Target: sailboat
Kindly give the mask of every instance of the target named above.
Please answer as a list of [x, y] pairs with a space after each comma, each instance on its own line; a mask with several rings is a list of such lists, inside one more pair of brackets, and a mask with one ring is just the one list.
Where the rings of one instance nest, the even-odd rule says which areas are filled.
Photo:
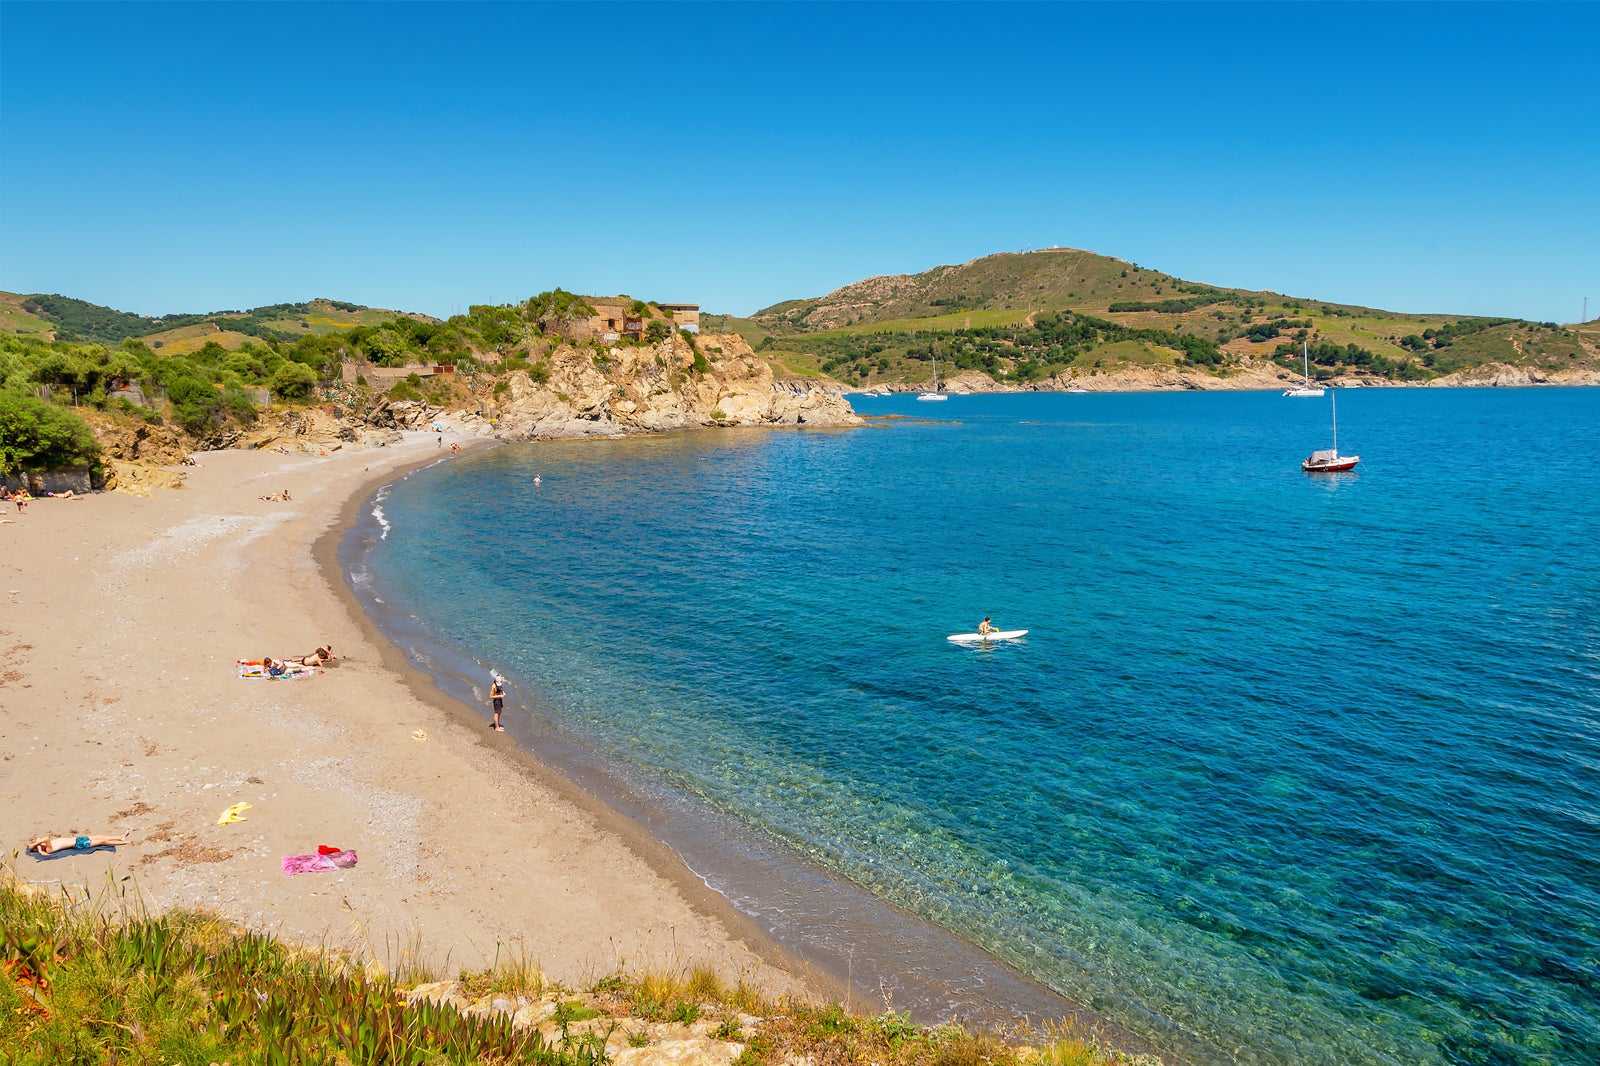
[[1313, 451], [1302, 463], [1302, 470], [1306, 472], [1338, 472], [1352, 470], [1360, 460], [1360, 456], [1341, 456], [1338, 451], [1337, 434], [1336, 391], [1332, 396], [1332, 405], [1333, 449]]
[[1312, 386], [1309, 374], [1308, 342], [1303, 341], [1303, 352], [1305, 380], [1303, 386], [1294, 386], [1284, 391], [1282, 395], [1286, 397], [1321, 397], [1325, 391], [1322, 387]]
[[948, 399], [947, 394], [940, 392], [938, 383], [936, 349], [930, 344], [930, 353], [933, 363], [933, 391], [921, 393], [917, 396], [918, 401], [935, 402], [942, 402]]

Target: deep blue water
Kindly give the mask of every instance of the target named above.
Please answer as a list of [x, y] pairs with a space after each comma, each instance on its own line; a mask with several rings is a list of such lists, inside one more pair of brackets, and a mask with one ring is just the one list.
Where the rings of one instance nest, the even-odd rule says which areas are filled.
[[[888, 899], [971, 939], [1065, 994], [1196, 1063], [1594, 1063], [1600, 1055], [1600, 390], [1343, 390], [1340, 450], [1364, 456], [1352, 475], [1302, 475], [1298, 459], [1329, 442], [1328, 402], [1254, 393], [957, 397], [933, 410], [906, 397], [856, 400], [859, 410], [942, 420], [843, 432], [722, 431], [640, 440], [508, 446], [421, 471], [384, 492], [388, 535], [368, 559], [379, 589], [444, 642], [505, 671], [544, 723], [704, 799]], [[987, 615], [1029, 637], [987, 650], [949, 644]]]

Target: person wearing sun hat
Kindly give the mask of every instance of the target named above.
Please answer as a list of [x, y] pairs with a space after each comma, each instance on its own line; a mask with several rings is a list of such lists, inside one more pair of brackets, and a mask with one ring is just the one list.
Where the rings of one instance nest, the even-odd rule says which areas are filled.
[[505, 731], [501, 723], [501, 716], [504, 705], [505, 691], [502, 678], [497, 672], [491, 671], [491, 687], [489, 691], [489, 700], [492, 706], [493, 716], [490, 728], [496, 731]]

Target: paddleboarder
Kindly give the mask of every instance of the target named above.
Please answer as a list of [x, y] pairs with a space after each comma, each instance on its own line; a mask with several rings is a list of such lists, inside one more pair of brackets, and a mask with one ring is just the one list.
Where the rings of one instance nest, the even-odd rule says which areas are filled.
[[978, 628], [978, 633], [982, 635], [987, 635], [998, 630], [993, 624], [990, 617], [986, 616]]

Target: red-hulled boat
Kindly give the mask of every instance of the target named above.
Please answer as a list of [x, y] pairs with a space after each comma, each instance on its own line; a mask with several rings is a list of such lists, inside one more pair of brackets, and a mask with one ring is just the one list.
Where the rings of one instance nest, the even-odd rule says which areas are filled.
[[1332, 401], [1333, 448], [1313, 451], [1302, 463], [1302, 471], [1307, 472], [1338, 472], [1352, 470], [1360, 461], [1360, 456], [1342, 456], [1338, 453], [1337, 436], [1336, 390], [1330, 390]]

